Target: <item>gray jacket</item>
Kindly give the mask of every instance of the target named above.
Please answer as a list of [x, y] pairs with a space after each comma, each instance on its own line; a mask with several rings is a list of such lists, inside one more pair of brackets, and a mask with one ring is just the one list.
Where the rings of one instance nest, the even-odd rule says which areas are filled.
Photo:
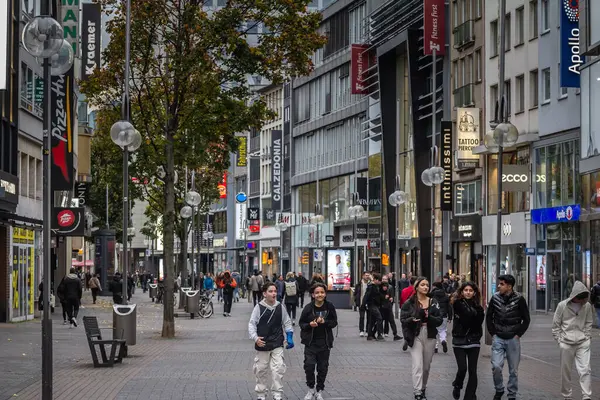
[[589, 297], [589, 291], [585, 285], [579, 281], [575, 281], [569, 298], [560, 302], [556, 309], [553, 320], [552, 332], [554, 339], [561, 343], [569, 345], [578, 345], [590, 339], [593, 321], [593, 306], [588, 302], [581, 303], [581, 309], [576, 310], [572, 301], [576, 296], [587, 291]]

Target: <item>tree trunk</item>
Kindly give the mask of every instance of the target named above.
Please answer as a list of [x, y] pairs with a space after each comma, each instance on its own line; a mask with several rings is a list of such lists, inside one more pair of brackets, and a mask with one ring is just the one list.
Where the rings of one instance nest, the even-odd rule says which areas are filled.
[[164, 262], [166, 271], [165, 284], [165, 292], [163, 317], [162, 338], [173, 338], [175, 335], [174, 310], [173, 298], [175, 269], [174, 262], [174, 241], [175, 219], [174, 164], [173, 139], [167, 130], [167, 138], [165, 146], [166, 165], [165, 190], [165, 212], [163, 224], [164, 244]]

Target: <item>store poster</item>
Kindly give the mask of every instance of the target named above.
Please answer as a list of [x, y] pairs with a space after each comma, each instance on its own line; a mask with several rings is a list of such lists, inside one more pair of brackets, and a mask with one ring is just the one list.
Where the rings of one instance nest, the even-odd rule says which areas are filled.
[[352, 252], [350, 249], [327, 249], [327, 284], [328, 290], [341, 291], [346, 290], [350, 290], [351, 284]]
[[546, 264], [546, 255], [537, 255], [536, 272], [536, 291], [545, 291], [547, 283], [546, 280], [546, 271], [547, 273]]

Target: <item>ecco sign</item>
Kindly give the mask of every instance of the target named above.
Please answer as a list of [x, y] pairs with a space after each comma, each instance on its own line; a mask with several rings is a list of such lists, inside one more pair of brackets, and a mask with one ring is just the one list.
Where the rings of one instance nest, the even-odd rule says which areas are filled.
[[503, 171], [502, 176], [503, 188], [502, 186], [503, 191], [516, 192], [529, 192], [529, 165], [503, 165]]

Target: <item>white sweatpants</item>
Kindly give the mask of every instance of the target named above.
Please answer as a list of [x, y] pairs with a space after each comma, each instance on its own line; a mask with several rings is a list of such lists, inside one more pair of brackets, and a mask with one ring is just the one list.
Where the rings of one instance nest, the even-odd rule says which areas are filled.
[[284, 360], [284, 350], [282, 346], [271, 351], [257, 351], [254, 361], [253, 369], [256, 379], [255, 391], [258, 397], [266, 397], [268, 389], [267, 386], [269, 369], [270, 370], [272, 382], [271, 387], [271, 391], [275, 399], [283, 397], [283, 377], [286, 371], [286, 366]]
[[428, 339], [427, 327], [422, 325], [419, 335], [415, 338], [414, 343], [410, 351], [412, 362], [412, 377], [414, 393], [416, 395], [421, 394], [426, 389], [431, 363], [433, 358], [436, 341], [435, 339]]
[[592, 385], [590, 361], [591, 349], [591, 340], [588, 340], [578, 345], [571, 345], [560, 343], [561, 367], [562, 384], [561, 391], [563, 398], [572, 398], [572, 391], [571, 378], [573, 363], [574, 361], [579, 377], [583, 399], [592, 399]]
[[436, 348], [438, 348], [439, 343], [440, 343], [447, 340], [447, 332], [448, 318], [443, 318], [443, 321], [441, 325], [437, 327], [438, 335], [438, 340], [436, 343]]

